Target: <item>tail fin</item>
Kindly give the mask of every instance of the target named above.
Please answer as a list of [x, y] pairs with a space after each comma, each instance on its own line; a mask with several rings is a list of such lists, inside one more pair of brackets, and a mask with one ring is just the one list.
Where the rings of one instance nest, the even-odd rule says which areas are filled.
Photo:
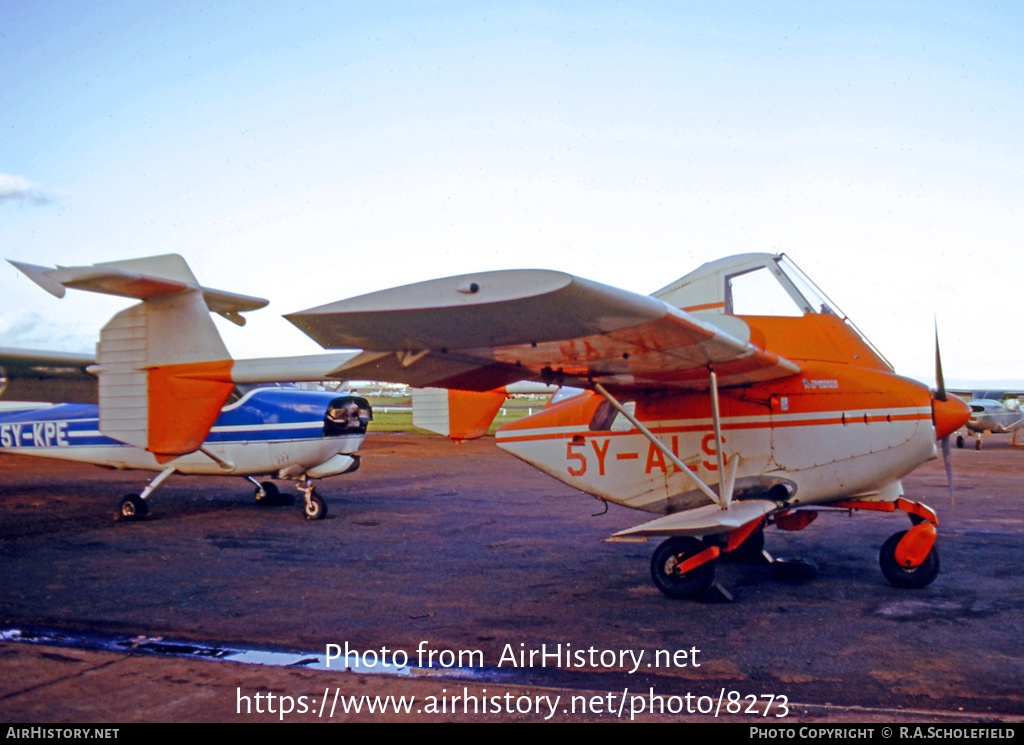
[[208, 312], [215, 311], [238, 325], [245, 324], [239, 313], [264, 307], [268, 300], [200, 287], [182, 256], [167, 255], [79, 267], [49, 268], [15, 262], [10, 262], [36, 283], [59, 298], [70, 288], [141, 299], [140, 303], [116, 314], [102, 329], [97, 349], [97, 365], [89, 369], [99, 375], [100, 430], [107, 435], [152, 452], [162, 461], [199, 450], [233, 388], [232, 360]]
[[550, 404], [584, 392], [582, 389], [562, 387], [529, 381], [521, 381], [498, 388], [481, 392], [436, 388], [412, 389], [413, 425], [458, 440], [475, 439], [485, 435], [509, 395], [518, 394], [551, 395]]
[[505, 387], [482, 392], [429, 388], [412, 390], [413, 425], [458, 440], [475, 439], [484, 435], [507, 397]]

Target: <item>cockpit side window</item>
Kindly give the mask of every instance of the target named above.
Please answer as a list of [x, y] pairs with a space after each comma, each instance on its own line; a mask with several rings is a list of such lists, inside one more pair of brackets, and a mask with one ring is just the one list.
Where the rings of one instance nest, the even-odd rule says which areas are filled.
[[795, 265], [783, 255], [758, 267], [748, 269], [726, 277], [725, 300], [726, 313], [738, 315], [761, 316], [800, 316], [806, 314], [829, 314], [842, 316], [833, 305]]
[[[590, 431], [629, 431], [633, 426], [628, 419], [614, 408], [606, 399], [597, 407], [589, 425]], [[633, 416], [635, 411], [635, 401], [626, 401], [621, 405]]]
[[803, 316], [803, 310], [786, 291], [776, 278], [772, 276], [767, 266], [726, 277], [726, 291], [725, 312], [732, 315], [749, 316]]

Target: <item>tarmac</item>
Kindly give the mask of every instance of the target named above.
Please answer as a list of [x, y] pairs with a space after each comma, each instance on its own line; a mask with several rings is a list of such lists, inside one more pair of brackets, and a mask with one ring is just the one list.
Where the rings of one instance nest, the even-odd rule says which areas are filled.
[[645, 520], [646, 515], [595, 501], [499, 451], [489, 438], [457, 445], [443, 438], [375, 433], [367, 439], [361, 470], [317, 485], [330, 510], [325, 521], [306, 521], [298, 506], [259, 507], [250, 484], [238, 478], [172, 477], [153, 495], [150, 518], [133, 524], [112, 520], [119, 498], [142, 487], [151, 475], [14, 456], [0, 458], [0, 720], [6, 723], [69, 723], [321, 721], [723, 721], [777, 725], [798, 722], [1024, 722], [1024, 500], [1024, 450], [992, 437], [982, 451], [953, 450], [956, 494], [951, 501], [941, 460], [927, 463], [903, 480], [907, 498], [926, 502], [939, 513], [941, 574], [924, 590], [894, 589], [878, 570], [878, 549], [888, 536], [910, 525], [904, 515], [828, 512], [802, 532], [766, 531], [766, 550], [774, 557], [803, 558], [815, 572], [780, 572], [780, 565], [720, 565], [717, 577], [733, 600], [712, 593], [698, 601], [671, 601], [650, 583], [649, 560], [657, 543], [605, 543], [610, 534]]

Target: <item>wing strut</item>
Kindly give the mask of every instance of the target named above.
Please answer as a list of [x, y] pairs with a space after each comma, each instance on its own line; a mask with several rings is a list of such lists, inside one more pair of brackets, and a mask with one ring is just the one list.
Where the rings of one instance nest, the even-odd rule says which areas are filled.
[[739, 461], [739, 453], [734, 454], [728, 463], [729, 469], [726, 473], [724, 459], [723, 440], [721, 434], [720, 407], [716, 372], [711, 367], [710, 371], [710, 385], [717, 464], [720, 477], [719, 483], [720, 503], [723, 509], [728, 509], [731, 503], [734, 489], [735, 477]]
[[719, 488], [722, 494], [718, 494], [702, 480], [674, 453], [647, 428], [629, 412], [599, 383], [595, 383], [595, 390], [599, 393], [665, 456], [682, 473], [692, 480], [699, 490], [724, 509], [728, 509], [732, 499], [736, 471], [739, 463], [739, 455], [735, 454], [729, 461], [729, 473], [724, 472], [718, 405], [717, 383], [714, 372], [711, 371], [713, 412], [716, 445], [718, 449], [718, 464], [720, 477]]

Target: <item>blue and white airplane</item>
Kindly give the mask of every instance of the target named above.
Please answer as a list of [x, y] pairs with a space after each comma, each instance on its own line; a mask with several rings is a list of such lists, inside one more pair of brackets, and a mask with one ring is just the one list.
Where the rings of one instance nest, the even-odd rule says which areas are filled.
[[258, 500], [279, 501], [280, 493], [273, 481], [258, 482], [256, 476], [293, 480], [304, 497], [304, 513], [309, 520], [324, 518], [328, 506], [313, 488], [313, 479], [352, 472], [359, 466], [359, 451], [373, 413], [366, 399], [357, 396], [287, 387], [257, 387], [284, 379], [324, 380], [354, 355], [349, 353], [232, 361], [208, 313], [212, 310], [241, 325], [240, 313], [267, 305], [265, 300], [200, 287], [181, 256], [171, 255], [80, 267], [50, 269], [15, 262], [17, 268], [59, 298], [67, 287], [135, 298], [143, 301], [114, 316], [101, 332], [95, 360], [86, 355], [0, 349], [0, 400], [46, 402], [58, 395], [64, 403], [25, 403], [0, 410], [0, 452], [85, 462], [113, 468], [150, 470], [159, 472], [140, 493], [123, 497], [118, 508], [119, 519], [137, 519], [148, 513], [147, 499], [171, 474], [236, 475], [254, 483]]

